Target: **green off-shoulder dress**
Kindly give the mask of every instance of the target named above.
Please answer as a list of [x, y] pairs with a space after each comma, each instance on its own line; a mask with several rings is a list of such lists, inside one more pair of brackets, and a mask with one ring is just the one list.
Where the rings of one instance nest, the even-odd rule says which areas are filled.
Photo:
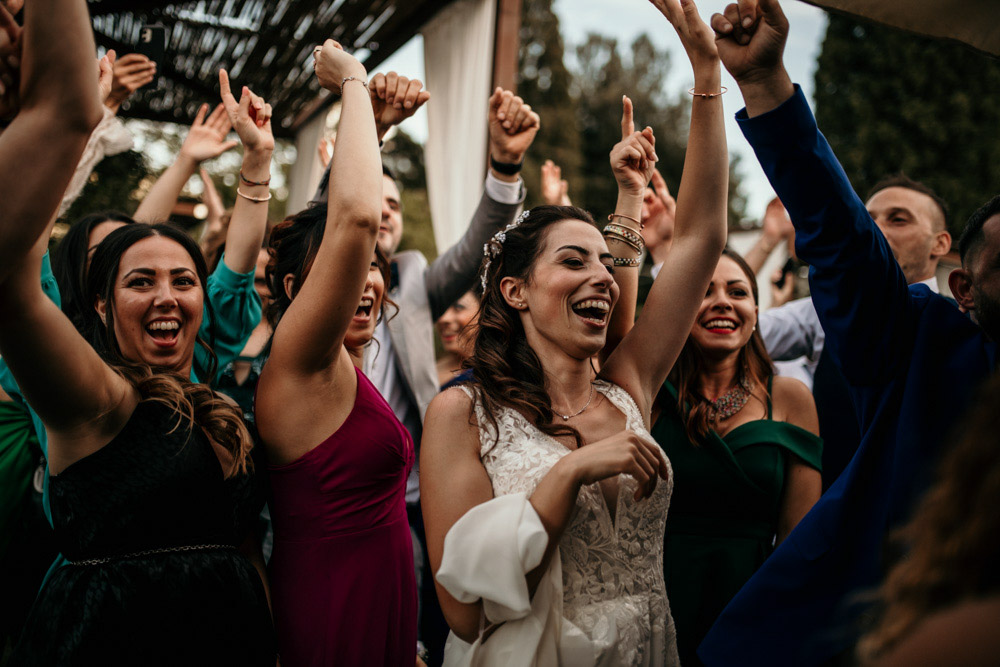
[[822, 438], [786, 422], [772, 421], [770, 399], [767, 408], [768, 418], [743, 424], [721, 437], [713, 430], [696, 445], [689, 440], [676, 407], [677, 391], [669, 381], [663, 385], [664, 409], [650, 432], [668, 456], [674, 472], [674, 489], [666, 525], [663, 568], [670, 606], [676, 627], [679, 653], [683, 666], [700, 665], [695, 651], [721, 611], [773, 551], [788, 457], [794, 455], [815, 469], [821, 470]]

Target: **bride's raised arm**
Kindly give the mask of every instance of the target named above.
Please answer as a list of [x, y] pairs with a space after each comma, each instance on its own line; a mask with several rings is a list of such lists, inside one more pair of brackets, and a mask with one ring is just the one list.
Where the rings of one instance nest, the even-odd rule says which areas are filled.
[[603, 367], [600, 375], [626, 389], [638, 403], [648, 427], [652, 398], [664, 381], [687, 339], [692, 323], [726, 241], [728, 159], [721, 93], [721, 70], [713, 32], [701, 19], [692, 0], [651, 0], [675, 27], [694, 69], [694, 97], [692, 105], [690, 130], [683, 173], [677, 197], [675, 233], [671, 251], [650, 292], [638, 322], [625, 337]]

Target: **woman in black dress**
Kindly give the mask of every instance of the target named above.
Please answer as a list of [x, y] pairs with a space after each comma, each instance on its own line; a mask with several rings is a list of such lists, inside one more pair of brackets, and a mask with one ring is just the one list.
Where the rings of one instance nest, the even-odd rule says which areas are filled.
[[[194, 241], [167, 225], [130, 225], [113, 232], [96, 251], [88, 280], [98, 314], [88, 342], [40, 289], [38, 255], [30, 250], [31, 235], [41, 236], [100, 113], [93, 77], [93, 44], [85, 0], [32, 0], [26, 8], [20, 108], [0, 142], [0, 352], [48, 431], [52, 515], [58, 546], [71, 563], [50, 574], [37, 599], [10, 664], [68, 665], [201, 664], [275, 665], [274, 641], [265, 588], [243, 539], [261, 504], [255, 500], [249, 437], [236, 409], [205, 386], [187, 382], [205, 301], [206, 266]], [[263, 182], [267, 174], [247, 173], [248, 178]], [[9, 111], [10, 98], [0, 97], [0, 106]]]

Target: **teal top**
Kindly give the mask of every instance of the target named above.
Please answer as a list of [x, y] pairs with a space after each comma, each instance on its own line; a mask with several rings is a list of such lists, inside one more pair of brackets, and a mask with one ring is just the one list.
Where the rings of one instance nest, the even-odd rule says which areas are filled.
[[682, 665], [701, 665], [694, 651], [725, 606], [772, 552], [779, 518], [788, 456], [793, 455], [819, 471], [821, 467], [823, 439], [795, 425], [772, 420], [770, 398], [767, 407], [768, 418], [744, 423], [722, 436], [712, 430], [696, 444], [687, 438], [683, 420], [676, 407], [677, 391], [668, 381], [662, 389], [670, 399], [650, 432], [672, 462], [674, 489], [667, 519], [664, 552], [664, 576], [678, 640]]
[[[261, 319], [262, 311], [260, 299], [254, 287], [254, 270], [241, 274], [233, 271], [226, 265], [224, 255], [214, 272], [209, 276], [206, 287], [206, 297], [214, 311], [214, 350], [217, 361], [217, 368], [221, 369], [238, 357], [250, 335]], [[47, 434], [39, 417], [22, 396], [17, 383], [4, 360], [0, 358], [0, 387], [20, 405], [30, 416], [42, 453], [47, 457]], [[211, 364], [211, 352], [202, 346], [196, 344], [191, 374], [192, 382], [214, 382], [215, 377], [206, 377]], [[61, 296], [51, 266], [48, 251], [42, 260], [41, 281], [43, 292], [61, 309]], [[209, 332], [213, 324], [206, 304], [199, 335], [205, 341], [211, 340]], [[44, 478], [43, 507], [47, 518], [52, 524], [48, 491], [49, 477], [47, 473]], [[56, 565], [63, 559], [60, 555]]]

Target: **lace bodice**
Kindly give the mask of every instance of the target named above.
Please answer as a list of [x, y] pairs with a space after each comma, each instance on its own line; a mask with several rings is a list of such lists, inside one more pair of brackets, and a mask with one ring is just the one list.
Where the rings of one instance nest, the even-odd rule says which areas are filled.
[[[668, 605], [662, 571], [664, 529], [673, 483], [672, 470], [665, 484], [661, 479], [651, 497], [636, 503], [633, 498], [637, 483], [630, 475], [620, 475], [616, 509], [613, 520], [599, 483], [581, 487], [572, 518], [560, 541], [559, 550], [562, 563], [565, 617], [588, 635], [597, 648], [597, 665], [678, 665], [674, 627]], [[480, 456], [489, 475], [496, 496], [518, 493], [530, 495], [556, 462], [572, 451], [538, 429], [517, 411], [505, 407], [498, 412], [496, 429], [477, 402], [475, 409], [480, 431]], [[594, 386], [626, 417], [627, 428], [651, 440], [635, 403], [629, 394], [617, 385], [599, 381]]]

